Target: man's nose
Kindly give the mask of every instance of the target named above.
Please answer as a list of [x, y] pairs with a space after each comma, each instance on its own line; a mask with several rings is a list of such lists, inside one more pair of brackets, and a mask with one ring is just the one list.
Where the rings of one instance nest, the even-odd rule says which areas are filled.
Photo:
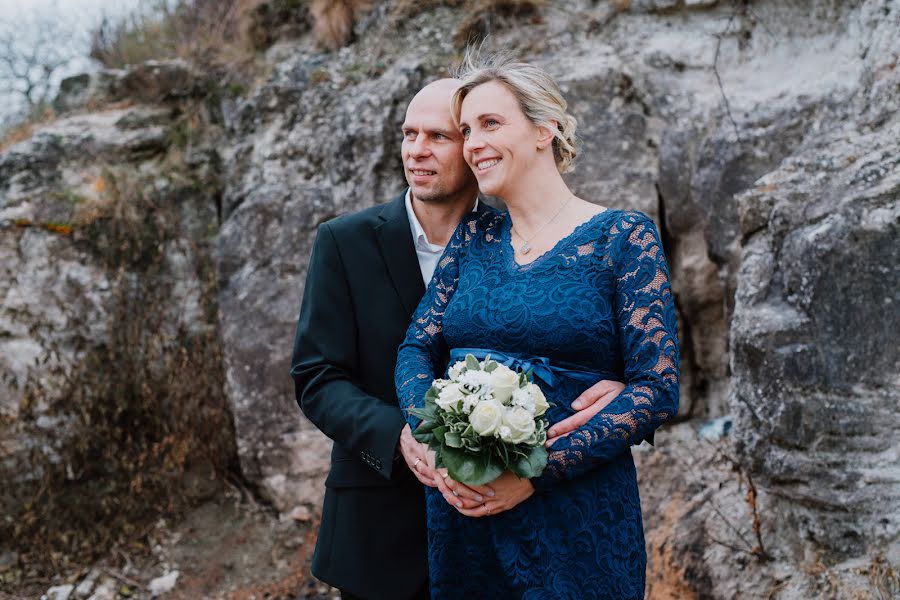
[[430, 153], [430, 149], [427, 143], [426, 137], [423, 135], [418, 135], [411, 143], [409, 147], [409, 152], [411, 156], [416, 157], [426, 156]]

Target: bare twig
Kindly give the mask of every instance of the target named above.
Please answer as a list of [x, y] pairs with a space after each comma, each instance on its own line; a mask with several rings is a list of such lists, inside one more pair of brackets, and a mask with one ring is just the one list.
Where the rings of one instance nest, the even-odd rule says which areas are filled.
[[110, 568], [105, 568], [104, 571], [107, 575], [113, 578], [123, 582], [137, 589], [143, 589], [146, 584], [143, 584], [129, 577], [118, 571], [114, 570]]
[[697, 434], [699, 439], [713, 448], [717, 455], [729, 462], [741, 481], [746, 478], [748, 487], [746, 501], [751, 514], [752, 522], [751, 528], [756, 539], [756, 545], [754, 546], [740, 534], [722, 514], [713, 503], [713, 508], [726, 522], [750, 548], [749, 552], [755, 556], [761, 561], [769, 561], [773, 558], [765, 549], [761, 532], [761, 518], [757, 501], [758, 493], [751, 476], [743, 467], [740, 462], [711, 441], [699, 435], [699, 430]]
[[729, 101], [724, 89], [721, 77], [718, 68], [718, 63], [723, 35], [727, 32], [735, 15], [732, 15], [724, 32], [716, 36], [717, 38], [713, 69], [728, 118], [732, 125], [737, 139], [740, 140], [740, 134], [735, 120], [732, 114]]

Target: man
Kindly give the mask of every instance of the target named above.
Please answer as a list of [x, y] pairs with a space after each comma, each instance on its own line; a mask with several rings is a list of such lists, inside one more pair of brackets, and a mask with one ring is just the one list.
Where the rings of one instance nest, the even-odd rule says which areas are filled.
[[[340, 589], [344, 599], [398, 600], [428, 598], [425, 508], [422, 484], [440, 488], [444, 495], [470, 508], [478, 505], [481, 497], [465, 486], [442, 478], [434, 469], [423, 445], [415, 441], [399, 408], [393, 378], [398, 347], [446, 243], [464, 215], [477, 206], [477, 184], [462, 155], [463, 140], [450, 115], [450, 98], [460, 82], [445, 78], [427, 85], [410, 102], [403, 127], [402, 159], [409, 190], [392, 201], [332, 220], [319, 227], [310, 262], [296, 334], [291, 372], [298, 402], [305, 415], [334, 441], [318, 539], [311, 570], [316, 577]], [[555, 436], [580, 426], [621, 391], [621, 383], [600, 382], [575, 402], [593, 405], [554, 427]]]

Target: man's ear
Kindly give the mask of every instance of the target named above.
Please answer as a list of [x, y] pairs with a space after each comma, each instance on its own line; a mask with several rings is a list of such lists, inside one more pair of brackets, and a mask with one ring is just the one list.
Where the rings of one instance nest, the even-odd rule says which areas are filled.
[[555, 132], [558, 128], [558, 122], [555, 120], [551, 120], [538, 126], [538, 133], [537, 146], [539, 149], [543, 149], [551, 145], [555, 136]]

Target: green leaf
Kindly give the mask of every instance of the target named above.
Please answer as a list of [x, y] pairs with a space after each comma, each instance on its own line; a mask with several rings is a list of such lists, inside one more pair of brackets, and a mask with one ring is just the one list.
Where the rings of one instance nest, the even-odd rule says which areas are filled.
[[548, 458], [547, 450], [542, 446], [535, 446], [530, 449], [527, 455], [517, 460], [512, 466], [512, 471], [518, 476], [522, 478], [534, 478], [540, 476], [546, 466]]
[[451, 477], [456, 480], [467, 485], [483, 485], [497, 478], [503, 473], [503, 469], [492, 461], [485, 461], [483, 456], [474, 455], [445, 445], [441, 447], [440, 454]]
[[490, 373], [497, 369], [500, 365], [496, 361], [490, 360], [486, 358], [484, 371]]
[[440, 445], [436, 442], [434, 434], [430, 432], [424, 433], [413, 432], [413, 437], [418, 441], [425, 444], [429, 445], [429, 447], [436, 445]]
[[465, 360], [467, 369], [474, 370], [480, 370], [481, 368], [478, 360], [471, 354], [467, 354]]
[[463, 442], [460, 434], [452, 431], [448, 431], [444, 436], [444, 443], [448, 446], [455, 448], [463, 448]]
[[447, 431], [447, 427], [443, 426], [438, 427], [434, 428], [433, 433], [435, 438], [439, 443], [444, 444], [444, 438], [445, 434]]
[[439, 396], [439, 391], [436, 387], [432, 386], [425, 394], [424, 399], [427, 405], [429, 401], [435, 401]]

